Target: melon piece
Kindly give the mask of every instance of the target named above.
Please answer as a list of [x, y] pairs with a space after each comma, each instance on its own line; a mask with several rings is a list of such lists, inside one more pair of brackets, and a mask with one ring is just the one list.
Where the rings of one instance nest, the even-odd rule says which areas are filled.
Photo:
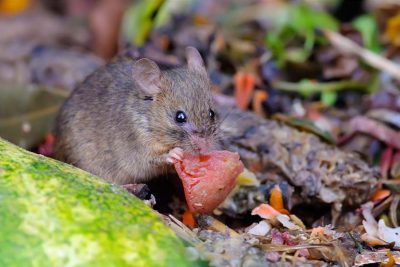
[[194, 155], [184, 151], [183, 160], [175, 163], [175, 168], [183, 184], [187, 204], [190, 211], [194, 213], [210, 213], [223, 201], [236, 185], [236, 177], [243, 171], [244, 167], [240, 159], [239, 154], [227, 151], [214, 151], [206, 155]]
[[105, 266], [131, 267], [165, 266], [174, 267], [204, 266], [187, 258], [183, 242], [164, 224], [159, 215], [120, 186], [112, 185], [97, 177], [72, 166], [41, 156], [29, 152], [0, 139], [0, 266], [49, 267], [81, 266], [90, 267]]

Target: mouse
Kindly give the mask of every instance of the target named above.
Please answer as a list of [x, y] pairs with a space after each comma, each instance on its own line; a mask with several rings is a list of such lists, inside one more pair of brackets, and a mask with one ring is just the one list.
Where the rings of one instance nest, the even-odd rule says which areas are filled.
[[144, 182], [174, 170], [173, 163], [182, 159], [184, 151], [200, 154], [205, 154], [217, 147], [220, 119], [216, 111], [211, 85], [203, 59], [197, 49], [192, 46], [185, 49], [186, 65], [162, 70], [153, 60], [146, 58], [136, 59], [128, 58], [119, 58], [98, 69], [84, 80], [70, 95], [62, 106], [56, 120], [54, 150], [56, 159], [70, 164], [103, 178], [112, 183], [121, 185]]

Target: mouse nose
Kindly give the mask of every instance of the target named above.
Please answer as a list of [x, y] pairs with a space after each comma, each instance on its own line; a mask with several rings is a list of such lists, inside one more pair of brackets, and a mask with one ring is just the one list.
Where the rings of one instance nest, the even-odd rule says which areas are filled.
[[196, 135], [194, 135], [191, 137], [191, 141], [192, 143], [200, 153], [206, 153], [210, 151], [212, 147], [211, 148], [210, 140], [206, 139], [207, 138], [200, 137]]

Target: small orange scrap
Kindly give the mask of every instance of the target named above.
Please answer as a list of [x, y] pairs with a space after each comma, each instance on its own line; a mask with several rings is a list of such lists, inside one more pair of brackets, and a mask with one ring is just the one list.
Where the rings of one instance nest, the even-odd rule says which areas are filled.
[[234, 92], [235, 94], [236, 103], [239, 109], [245, 110], [249, 104], [252, 98], [254, 89], [256, 82], [256, 78], [254, 74], [250, 73], [245, 73], [241, 71], [240, 71], [235, 74], [234, 78], [235, 90]]
[[268, 97], [268, 93], [266, 91], [260, 90], [256, 90], [254, 93], [254, 97], [252, 103], [253, 109], [256, 114], [263, 116], [264, 114], [264, 112], [262, 104], [266, 101]]
[[373, 195], [371, 199], [372, 201], [377, 202], [386, 198], [391, 195], [391, 191], [387, 189], [380, 189], [376, 191]]
[[272, 207], [271, 205], [264, 203], [253, 209], [251, 214], [253, 215], [257, 215], [264, 219], [273, 219], [277, 216], [281, 214], [281, 213]]
[[269, 201], [271, 206], [278, 211], [283, 214], [289, 215], [290, 214], [288, 210], [284, 208], [283, 196], [282, 192], [279, 186], [280, 185], [276, 185], [271, 189], [270, 193], [270, 197]]
[[183, 213], [182, 218], [182, 220], [183, 224], [190, 228], [191, 229], [193, 229], [195, 226], [195, 222], [193, 214], [188, 210], [187, 210]]
[[396, 264], [394, 257], [391, 252], [388, 251], [386, 254], [388, 258], [388, 261], [387, 262], [383, 262], [378, 266], [383, 267], [394, 267]]

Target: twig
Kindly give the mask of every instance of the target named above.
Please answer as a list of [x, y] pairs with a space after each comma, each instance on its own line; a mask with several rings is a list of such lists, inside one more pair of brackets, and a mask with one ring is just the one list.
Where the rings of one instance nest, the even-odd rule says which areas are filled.
[[358, 81], [348, 80], [336, 82], [328, 82], [320, 83], [312, 82], [308, 80], [304, 80], [296, 83], [281, 81], [274, 82], [272, 85], [275, 88], [279, 90], [291, 92], [296, 92], [305, 95], [309, 95], [314, 93], [323, 92], [332, 92], [341, 90], [352, 89], [358, 89], [365, 90], [367, 89], [367, 85]]
[[344, 52], [350, 53], [358, 56], [361, 58], [373, 67], [385, 71], [396, 79], [400, 81], [400, 66], [383, 57], [368, 50], [360, 46], [356, 43], [340, 34], [332, 31], [326, 30], [322, 30], [325, 36], [331, 43], [333, 45]]

